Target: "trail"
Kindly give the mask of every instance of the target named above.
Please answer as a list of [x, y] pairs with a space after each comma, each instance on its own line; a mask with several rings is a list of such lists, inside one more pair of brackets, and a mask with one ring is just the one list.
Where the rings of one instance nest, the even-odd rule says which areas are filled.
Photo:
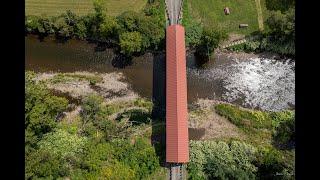
[[261, 5], [260, 0], [255, 0], [257, 12], [258, 18], [259, 29], [262, 30], [260, 31], [264, 30], [263, 18]]

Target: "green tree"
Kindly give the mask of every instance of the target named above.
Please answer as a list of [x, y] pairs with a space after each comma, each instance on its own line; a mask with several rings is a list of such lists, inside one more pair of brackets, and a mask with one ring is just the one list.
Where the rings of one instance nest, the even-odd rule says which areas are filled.
[[30, 148], [35, 147], [36, 142], [45, 134], [53, 130], [57, 126], [56, 118], [59, 114], [66, 110], [68, 102], [67, 99], [51, 95], [49, 91], [43, 83], [34, 81], [35, 75], [33, 72], [26, 72], [25, 91], [25, 127], [26, 135], [25, 139], [26, 145], [26, 151], [30, 150]]
[[142, 14], [132, 11], [126, 11], [121, 14], [121, 15], [117, 17], [117, 20], [121, 28], [121, 33], [129, 31], [130, 32], [138, 31], [140, 25], [143, 18], [144, 18]]
[[86, 38], [87, 36], [87, 28], [83, 19], [81, 19], [75, 24], [74, 29], [74, 34], [77, 38], [82, 39]]
[[37, 16], [29, 15], [31, 16], [26, 16], [25, 19], [25, 27], [27, 32], [30, 33], [39, 33], [38, 29], [41, 25], [39, 21], [39, 17]]
[[120, 40], [119, 45], [120, 43], [121, 53], [122, 53], [128, 56], [130, 56], [134, 53], [140, 52], [142, 49], [142, 37], [140, 33], [135, 31], [133, 32], [126, 32], [121, 34], [120, 36]]
[[279, 11], [272, 11], [270, 16], [267, 20], [267, 24], [269, 27], [272, 35], [273, 35], [277, 38], [292, 40], [296, 39], [295, 38], [295, 10], [292, 8], [290, 8], [286, 13], [282, 13]]
[[222, 30], [205, 27], [203, 30], [202, 35], [200, 41], [200, 45], [197, 46], [196, 50], [196, 54], [200, 56], [208, 59], [212, 54], [214, 51], [214, 49], [218, 47], [219, 43], [223, 40], [227, 39], [228, 36], [226, 32]]
[[153, 49], [158, 49], [159, 46], [161, 41], [164, 40], [165, 34], [164, 28], [161, 26], [159, 26], [159, 24], [156, 18], [150, 17], [143, 17], [145, 18], [141, 18], [140, 21], [137, 31], [139, 31], [142, 36], [142, 45], [144, 50], [150, 47], [155, 48]]
[[68, 173], [66, 167], [64, 166], [64, 162], [58, 155], [54, 154], [49, 151], [41, 150], [36, 150], [29, 154], [25, 157], [25, 179], [35, 179], [40, 178], [55, 179], [66, 176]]
[[116, 36], [120, 27], [119, 26], [117, 22], [116, 18], [110, 16], [106, 16], [100, 25], [99, 29], [100, 37], [102, 37], [102, 39], [106, 39], [111, 38]]

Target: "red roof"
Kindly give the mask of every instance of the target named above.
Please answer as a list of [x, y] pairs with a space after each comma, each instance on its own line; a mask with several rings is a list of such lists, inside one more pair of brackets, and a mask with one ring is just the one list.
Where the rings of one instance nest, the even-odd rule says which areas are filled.
[[186, 67], [185, 35], [184, 27], [180, 25], [172, 25], [167, 27], [166, 34], [166, 161], [176, 163], [185, 163], [189, 161], [189, 143], [188, 138], [187, 105], [187, 90]]

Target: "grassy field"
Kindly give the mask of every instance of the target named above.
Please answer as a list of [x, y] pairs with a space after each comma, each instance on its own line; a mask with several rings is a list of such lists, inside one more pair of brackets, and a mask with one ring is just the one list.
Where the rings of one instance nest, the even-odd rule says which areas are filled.
[[[200, 21], [205, 25], [221, 27], [230, 33], [249, 34], [255, 31], [259, 30], [258, 22], [258, 18], [255, 0], [211, 0], [187, 0], [189, 14], [194, 18]], [[225, 7], [229, 7], [230, 11], [230, 15], [225, 15], [223, 11]], [[244, 23], [250, 26], [247, 28], [239, 29], [239, 24]], [[263, 6], [263, 3], [260, 4]]]
[[[69, 9], [73, 12], [79, 15], [84, 15], [93, 12], [93, 0], [25, 0], [26, 15], [42, 15], [46, 16], [59, 15]], [[106, 0], [106, 5], [107, 11], [109, 15], [117, 15], [127, 10], [140, 11], [146, 4], [148, 0]]]

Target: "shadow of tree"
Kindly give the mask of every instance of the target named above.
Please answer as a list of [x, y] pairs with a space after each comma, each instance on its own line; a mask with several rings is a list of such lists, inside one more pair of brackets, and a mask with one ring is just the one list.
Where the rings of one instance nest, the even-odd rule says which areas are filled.
[[124, 118], [128, 118], [129, 120], [134, 126], [143, 124], [144, 123], [149, 123], [151, 120], [151, 116], [149, 112], [142, 109], [132, 109], [127, 111], [126, 111], [120, 114], [116, 119], [116, 120], [120, 120]]
[[117, 53], [113, 59], [112, 58], [112, 62], [111, 62], [113, 67], [120, 68], [125, 68], [127, 66], [132, 65], [132, 57], [128, 57], [120, 53]]

